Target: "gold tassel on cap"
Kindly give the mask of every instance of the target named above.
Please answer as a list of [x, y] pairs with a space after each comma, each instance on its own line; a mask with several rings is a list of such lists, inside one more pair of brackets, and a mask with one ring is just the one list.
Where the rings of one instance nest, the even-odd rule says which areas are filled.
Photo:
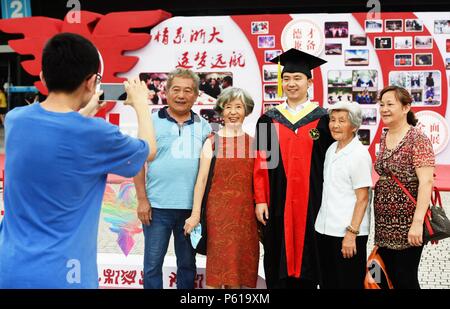
[[278, 60], [278, 66], [277, 83], [277, 94], [279, 98], [281, 98], [283, 94], [282, 85], [281, 71], [281, 67], [280, 60]]

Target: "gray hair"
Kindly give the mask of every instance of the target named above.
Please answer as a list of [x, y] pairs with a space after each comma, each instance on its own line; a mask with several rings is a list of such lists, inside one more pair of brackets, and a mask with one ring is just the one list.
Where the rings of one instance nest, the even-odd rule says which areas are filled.
[[347, 111], [348, 113], [348, 118], [354, 128], [359, 129], [362, 123], [362, 111], [358, 103], [345, 102], [343, 101], [344, 102], [339, 102], [329, 108], [328, 111], [329, 115], [331, 115], [333, 111]]
[[191, 70], [187, 69], [178, 68], [168, 73], [168, 78], [166, 84], [166, 90], [168, 91], [172, 85], [173, 79], [177, 77], [182, 78], [188, 78], [193, 80], [194, 84], [194, 92], [198, 95], [199, 91], [199, 87], [200, 81], [198, 75]]
[[245, 116], [248, 116], [253, 110], [254, 106], [254, 102], [250, 95], [244, 89], [233, 87], [224, 89], [217, 99], [215, 108], [213, 109], [216, 111], [221, 115], [222, 115], [224, 108], [225, 104], [237, 99], [241, 101], [244, 105], [245, 112]]

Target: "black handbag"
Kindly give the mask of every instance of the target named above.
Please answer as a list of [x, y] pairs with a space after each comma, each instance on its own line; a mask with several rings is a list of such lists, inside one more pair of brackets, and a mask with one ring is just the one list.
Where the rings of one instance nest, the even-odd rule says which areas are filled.
[[198, 243], [196, 248], [194, 249], [196, 253], [203, 255], [207, 255], [207, 234], [206, 211], [206, 207], [208, 199], [209, 192], [211, 188], [212, 179], [214, 174], [214, 169], [216, 161], [217, 152], [218, 144], [218, 134], [214, 134], [213, 139], [212, 136], [208, 137], [212, 139], [213, 158], [212, 157], [208, 174], [207, 182], [202, 200], [201, 207], [200, 219], [201, 231], [201, 237]]
[[440, 193], [436, 187], [433, 191], [434, 195], [431, 199], [433, 204], [429, 208], [426, 215], [425, 221], [426, 227], [424, 230], [423, 237], [425, 242], [431, 241], [432, 243], [436, 243], [437, 241], [445, 238], [450, 237], [450, 221], [446, 215], [442, 205]]
[[[434, 186], [431, 197], [431, 204], [425, 215], [424, 221], [423, 236], [423, 241], [425, 245], [428, 241], [433, 244], [437, 244], [439, 240], [444, 239], [450, 236], [450, 221], [446, 215], [444, 209], [443, 209], [439, 190]], [[416, 200], [398, 179], [395, 175], [391, 173], [392, 177], [404, 192], [415, 205], [417, 204]]]

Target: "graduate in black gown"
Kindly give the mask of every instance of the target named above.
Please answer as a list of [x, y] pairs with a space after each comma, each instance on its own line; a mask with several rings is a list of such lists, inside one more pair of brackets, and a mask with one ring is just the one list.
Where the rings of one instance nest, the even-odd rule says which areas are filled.
[[320, 271], [318, 264], [317, 245], [314, 230], [314, 225], [321, 203], [323, 179], [323, 167], [326, 151], [333, 141], [328, 127], [329, 117], [325, 109], [316, 102], [311, 102], [308, 97], [307, 89], [313, 84], [311, 70], [327, 61], [295, 49], [291, 49], [271, 60], [272, 62], [284, 66], [281, 75], [282, 90], [287, 98], [285, 102], [268, 111], [260, 117], [257, 124], [255, 137], [257, 156], [255, 161], [254, 184], [256, 206], [255, 210], [257, 218], [263, 225], [262, 229], [264, 250], [264, 266], [267, 288], [280, 288], [315, 289], [319, 283]]

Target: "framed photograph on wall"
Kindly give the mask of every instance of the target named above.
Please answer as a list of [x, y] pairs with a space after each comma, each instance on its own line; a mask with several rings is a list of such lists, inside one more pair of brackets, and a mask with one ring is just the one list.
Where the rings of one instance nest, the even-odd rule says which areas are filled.
[[394, 54], [394, 66], [398, 67], [405, 66], [412, 66], [413, 61], [412, 56], [412, 54]]
[[415, 43], [414, 45], [416, 49], [432, 49], [433, 47], [433, 37], [431, 36], [415, 36]]
[[405, 22], [405, 31], [408, 32], [422, 32], [423, 30], [423, 21], [418, 19], [406, 19]]
[[394, 37], [394, 49], [412, 49], [413, 47], [413, 38], [410, 36], [397, 36], [399, 37]]
[[334, 22], [325, 22], [324, 26], [325, 38], [347, 38], [348, 36], [348, 22], [346, 21], [338, 21]]
[[362, 111], [362, 125], [376, 125], [377, 121], [377, 109], [375, 108], [363, 108]]
[[342, 44], [340, 43], [326, 43], [325, 46], [325, 55], [342, 55]]
[[399, 20], [395, 19], [397, 20], [385, 20], [385, 32], [402, 32], [403, 30], [403, 20]]
[[277, 92], [278, 88], [277, 84], [265, 84], [264, 87], [264, 101], [281, 101], [282, 99], [280, 96], [279, 98]]
[[370, 145], [370, 130], [368, 129], [359, 129], [357, 133], [359, 139], [363, 145], [368, 146]]
[[255, 22], [251, 22], [251, 33], [254, 34], [268, 34], [269, 32], [269, 22], [267, 21], [253, 21]]
[[278, 65], [273, 64], [271, 65], [263, 65], [263, 81], [266, 82], [277, 82], [278, 70]]
[[450, 34], [450, 20], [435, 20], [434, 23], [434, 33], [437, 34]]
[[264, 113], [273, 108], [274, 108], [280, 104], [281, 103], [269, 102], [264, 102]]
[[378, 71], [376, 70], [353, 70], [352, 73], [352, 83], [353, 91], [359, 91], [363, 90], [376, 91], [378, 90], [378, 83], [377, 85], [378, 77]]
[[330, 106], [338, 102], [343, 101], [351, 102], [353, 101], [352, 92], [352, 88], [350, 87], [328, 87], [328, 93], [327, 102]]
[[392, 37], [375, 37], [374, 41], [375, 43], [375, 49], [383, 50], [392, 49]]
[[328, 87], [352, 87], [352, 71], [350, 70], [331, 70], [329, 71], [328, 72], [327, 81]]
[[274, 48], [275, 46], [275, 36], [273, 35], [261, 35], [259, 36], [258, 37], [258, 48]]
[[350, 46], [366, 46], [367, 44], [367, 37], [364, 35], [355, 35], [351, 34], [350, 37]]
[[421, 54], [417, 53], [416, 55], [415, 53], [415, 65], [418, 66], [432, 66], [433, 64], [433, 55], [430, 53], [425, 54]]
[[410, 92], [413, 99], [412, 106], [437, 106], [441, 105], [442, 97], [442, 85], [441, 72], [436, 70], [430, 70], [428, 71], [420, 70], [414, 71], [407, 70], [403, 71], [393, 71], [389, 72], [389, 84], [402, 87], [406, 89]]
[[368, 33], [376, 33], [383, 32], [383, 21], [381, 20], [366, 20], [365, 23], [365, 32]]
[[345, 65], [348, 66], [352, 66], [369, 65], [369, 50], [365, 49], [361, 50], [348, 49], [350, 50], [345, 50]]
[[264, 53], [265, 57], [265, 62], [267, 63], [271, 63], [270, 60], [273, 59], [282, 53], [282, 51], [280, 50], [265, 50]]

